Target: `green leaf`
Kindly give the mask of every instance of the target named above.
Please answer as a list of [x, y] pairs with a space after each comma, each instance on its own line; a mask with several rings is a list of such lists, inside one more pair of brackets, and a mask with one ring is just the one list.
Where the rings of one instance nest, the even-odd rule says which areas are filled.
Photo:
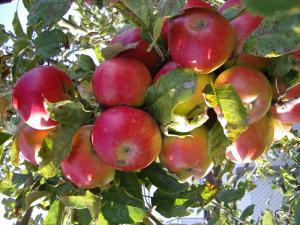
[[60, 20], [67, 12], [70, 8], [72, 3], [72, 1], [68, 0], [35, 0], [29, 12], [28, 21], [30, 25], [42, 24], [42, 27], [45, 27]]
[[114, 224], [135, 224], [143, 221], [143, 220], [146, 216], [146, 210], [140, 208], [118, 203], [116, 202], [108, 201], [106, 202], [105, 202], [101, 209], [102, 213], [104, 217], [109, 223]]
[[169, 16], [175, 16], [182, 12], [183, 5], [185, 4], [185, 0], [160, 0], [158, 6], [158, 13], [159, 15], [164, 17]]
[[151, 45], [152, 47], [155, 43], [156, 44], [157, 41], [161, 35], [162, 30], [164, 23], [166, 19], [165, 17], [158, 17], [155, 22], [154, 24], [153, 33], [153, 39]]
[[68, 40], [65, 34], [60, 30], [55, 30], [49, 31], [45, 31], [39, 34], [35, 40], [34, 41], [34, 45], [36, 49], [36, 54], [41, 56], [45, 59], [58, 55], [61, 51], [61, 46], [62, 48], [66, 42], [67, 44]]
[[268, 69], [269, 74], [270, 74], [275, 77], [280, 77], [284, 76], [290, 72], [292, 70], [293, 66], [291, 58], [287, 55], [284, 55], [273, 59], [272, 62], [272, 63]]
[[247, 11], [251, 12], [254, 14], [259, 14], [268, 16], [272, 16], [275, 12], [281, 11], [292, 10], [298, 10], [300, 9], [300, 5], [298, 0], [291, 0], [287, 1], [283, 0], [263, 0], [265, 1], [257, 0], [243, 0], [244, 3], [246, 7]]
[[98, 216], [98, 219], [96, 225], [109, 225], [108, 221], [105, 219], [101, 211]]
[[244, 46], [244, 51], [248, 53], [256, 56], [271, 57], [277, 57], [284, 54], [290, 53], [296, 49], [300, 48], [300, 13], [295, 14], [276, 14], [270, 17], [265, 18], [261, 23], [259, 27], [246, 39]]
[[37, 205], [41, 203], [42, 202], [51, 195], [51, 193], [44, 191], [32, 191], [27, 193], [26, 194], [25, 203], [27, 207], [29, 207]]
[[203, 91], [206, 101], [208, 105], [214, 108], [219, 108], [222, 114], [218, 116], [218, 119], [224, 129], [226, 135], [229, 139], [233, 141], [237, 139], [241, 133], [247, 129], [248, 125], [248, 117], [247, 113], [239, 96], [236, 92], [233, 86], [228, 84], [222, 86], [215, 89], [212, 85], [207, 85]]
[[108, 190], [104, 190], [103, 193], [103, 199], [106, 201], [112, 202], [116, 202], [122, 204], [136, 207], [143, 208], [144, 208], [144, 203], [143, 198], [138, 198], [132, 195], [130, 194], [132, 193], [127, 192], [126, 188], [122, 187], [118, 187], [115, 185]]
[[[9, 40], [10, 36], [2, 31], [1, 30], [0, 28], [0, 46], [1, 46], [7, 42]], [[1, 23], [0, 25], [2, 25]]]
[[90, 212], [93, 219], [97, 219], [100, 212], [101, 203], [100, 199], [101, 198], [97, 196], [88, 191], [87, 191], [85, 195], [83, 196], [64, 196], [59, 199], [64, 203], [64, 204], [66, 207], [76, 209], [85, 209], [85, 208], [89, 209]]
[[298, 225], [300, 224], [300, 198], [298, 198], [297, 201], [297, 205], [296, 205], [294, 214], [295, 216], [295, 224]]
[[135, 173], [123, 172], [119, 172], [120, 186], [121, 187], [125, 188], [127, 193], [134, 197], [138, 199], [143, 199], [141, 185]]
[[135, 43], [134, 43], [127, 45], [126, 46], [121, 43], [117, 43], [110, 45], [106, 47], [101, 50], [103, 57], [107, 60], [112, 58], [122, 52], [129, 49], [136, 48], [138, 44], [138, 42], [137, 42]]
[[240, 15], [245, 9], [243, 5], [241, 4], [235, 4], [237, 5], [233, 5], [233, 6], [226, 9], [222, 12], [222, 14], [226, 19], [230, 21], [234, 19]]
[[187, 115], [177, 115], [173, 112], [177, 105], [189, 99], [195, 93], [197, 85], [198, 74], [192, 70], [188, 69], [177, 69], [167, 73], [166, 75], [160, 77], [157, 82], [153, 85], [149, 87], [145, 95], [145, 100], [146, 110], [161, 124], [167, 127], [167, 129], [170, 129], [181, 132], [187, 132], [195, 128], [200, 126], [205, 123], [208, 118], [206, 114], [206, 105], [204, 104], [200, 105]]
[[90, 56], [82, 54], [82, 55], [79, 56], [78, 63], [80, 68], [86, 71], [94, 71], [95, 69], [95, 64], [93, 60]]
[[63, 212], [64, 212], [64, 207], [62, 203], [58, 200], [55, 200], [51, 205], [47, 215], [44, 220], [43, 225], [54, 225], [61, 224]]
[[224, 133], [223, 127], [221, 125], [217, 120], [214, 125], [209, 131], [208, 136], [208, 149], [209, 155], [213, 162], [215, 166], [221, 165], [222, 163], [225, 159], [226, 151], [226, 147], [230, 145], [231, 142], [230, 141], [226, 136]]
[[187, 183], [179, 183], [178, 180], [171, 176], [166, 173], [158, 164], [154, 163], [152, 164], [141, 171], [141, 174], [147, 178], [151, 183], [159, 189], [167, 193], [177, 193], [185, 191], [189, 188], [189, 184]]
[[273, 218], [272, 212], [268, 209], [267, 209], [264, 214], [261, 221], [262, 225], [274, 225], [276, 224]]
[[236, 201], [241, 199], [245, 194], [245, 190], [241, 189], [234, 189], [230, 190], [224, 190], [220, 191], [217, 195], [217, 197], [219, 200], [227, 203]]
[[[4, 147], [4, 143], [11, 137], [11, 135], [3, 132], [0, 132], [0, 159], [1, 159], [2, 159]], [[0, 164], [1, 166], [2, 160], [0, 160]]]
[[251, 205], [249, 205], [242, 213], [240, 218], [241, 220], [245, 220], [246, 219], [254, 213], [254, 211], [255, 205], [253, 204]]
[[10, 146], [9, 152], [10, 158], [11, 163], [15, 166], [18, 166], [19, 164], [19, 149], [17, 143], [16, 137], [14, 137], [12, 142]]
[[26, 35], [25, 34], [22, 27], [19, 19], [18, 14], [19, 13], [15, 12], [13, 20], [13, 28], [15, 33], [17, 37], [21, 37]]
[[27, 10], [28, 11], [30, 11], [31, 8], [34, 0], [22, 0], [23, 4]]
[[13, 47], [14, 51], [13, 52], [14, 56], [18, 56], [19, 54], [23, 52], [24, 49], [28, 48], [28, 46], [31, 46], [30, 41], [25, 38], [20, 38], [22, 39], [17, 39], [14, 43]]
[[69, 101], [68, 101], [64, 101], [56, 103], [51, 103], [47, 102], [47, 109], [50, 113], [51, 117], [52, 118], [60, 123], [55, 130], [50, 133], [44, 140], [40, 151], [39, 152], [39, 163], [40, 167], [38, 172], [42, 175], [49, 178], [55, 176], [59, 170], [60, 165], [63, 160], [68, 156], [71, 150], [72, 137], [77, 130], [81, 125], [89, 123], [89, 121], [92, 117], [93, 113], [84, 110], [82, 103]]

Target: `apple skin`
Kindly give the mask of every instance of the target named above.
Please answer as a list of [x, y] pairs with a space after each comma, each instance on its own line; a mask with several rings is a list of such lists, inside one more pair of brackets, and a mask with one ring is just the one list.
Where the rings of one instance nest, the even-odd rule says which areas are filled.
[[144, 96], [147, 89], [151, 84], [151, 76], [145, 65], [139, 61], [135, 59], [123, 58], [113, 58], [102, 63], [95, 71], [92, 80], [92, 86], [93, 92], [98, 102], [102, 103], [107, 106], [125, 105], [138, 106], [142, 105], [144, 101]]
[[[234, 52], [237, 57], [236, 61], [236, 65], [242, 65], [251, 67], [262, 71], [266, 69], [270, 62], [270, 59], [262, 57], [254, 56], [243, 52], [243, 47], [244, 43], [247, 38], [260, 24], [263, 18], [259, 16], [253, 15], [246, 11], [244, 11], [237, 17], [230, 21], [230, 23], [236, 35], [236, 48]], [[227, 9], [234, 6], [239, 6], [243, 4], [240, 0], [227, 0], [217, 11], [221, 13]]]
[[160, 152], [162, 143], [162, 139], [159, 128], [154, 119], [149, 114], [142, 110], [125, 106], [116, 106], [118, 107], [113, 107], [105, 111], [97, 118], [92, 131], [92, 142], [94, 147], [100, 158], [111, 166], [119, 170], [126, 171], [136, 171], [144, 168], [154, 161]]
[[16, 135], [16, 139], [17, 147], [20, 153], [21, 153], [25, 160], [32, 164], [37, 166], [38, 164], [38, 159], [37, 161], [38, 152], [40, 151], [44, 138], [54, 129], [42, 130], [38, 130], [31, 127], [22, 121], [18, 126], [18, 130]]
[[[209, 3], [202, 0], [187, 0], [183, 7], [183, 10], [186, 10], [192, 8], [204, 8], [213, 9], [211, 5]], [[167, 43], [168, 39], [168, 23], [168, 19], [166, 19], [163, 26], [162, 32], [162, 36], [163, 40]]]
[[163, 66], [157, 73], [154, 77], [153, 80], [153, 84], [156, 83], [156, 82], [161, 76], [166, 74], [171, 71], [176, 69], [179, 68], [177, 64], [173, 61], [171, 61], [169, 62], [164, 65]]
[[110, 183], [114, 179], [115, 169], [103, 162], [94, 151], [91, 141], [91, 134], [93, 125], [86, 125], [79, 128], [73, 137], [72, 142], [72, 148], [69, 156], [62, 162], [61, 166], [63, 174], [73, 183], [80, 188], [87, 189], [97, 187], [101, 187], [106, 185]]
[[33, 69], [27, 72], [20, 77], [15, 86], [13, 91], [12, 98], [12, 102], [14, 107], [17, 111], [22, 119], [30, 126], [36, 129], [43, 130], [49, 129], [55, 127], [58, 123], [50, 118], [49, 114], [46, 110], [44, 106], [44, 99], [52, 103], [58, 102], [60, 101], [69, 99], [72, 91], [72, 82], [70, 78], [61, 70], [51, 66], [41, 66]]
[[[271, 106], [271, 110], [270, 110], [274, 117], [281, 122], [286, 123], [295, 123], [300, 122], [300, 83], [298, 83], [298, 84], [286, 90], [285, 94], [282, 96], [280, 96], [280, 98], [276, 104]], [[283, 101], [280, 100], [282, 99]]]
[[208, 154], [208, 132], [206, 127], [202, 126], [191, 131], [191, 135], [183, 137], [175, 136], [163, 136], [163, 146], [159, 157], [162, 164], [170, 171], [176, 174], [180, 179], [184, 180], [194, 176], [196, 178], [204, 177], [212, 170], [213, 164]]
[[[249, 124], [254, 123], [262, 118], [268, 111], [270, 107], [272, 98], [272, 89], [271, 85], [267, 79], [264, 74], [259, 71], [249, 67], [241, 66], [236, 66], [228, 69], [222, 72], [217, 78], [215, 82], [215, 87], [219, 87], [225, 84], [231, 84], [235, 89], [237, 93], [240, 97], [249, 115]], [[217, 115], [219, 113], [216, 111]]]
[[168, 45], [171, 57], [179, 66], [189, 68], [203, 74], [207, 74], [218, 68], [225, 63], [230, 56], [234, 47], [234, 33], [228, 21], [220, 14], [216, 11], [204, 8], [191, 8], [193, 9], [186, 10], [183, 15], [175, 17], [169, 21], [169, 28]]
[[122, 52], [115, 56], [117, 58], [131, 58], [139, 60], [143, 62], [147, 67], [151, 73], [155, 72], [161, 60], [160, 56], [157, 53], [153, 48], [149, 53], [147, 50], [149, 47], [149, 42], [141, 38], [141, 32], [139, 28], [131, 28], [117, 35], [111, 40], [110, 45], [118, 43], [120, 43], [126, 46], [128, 45], [137, 43], [137, 47], [129, 49]]
[[230, 160], [236, 163], [250, 163], [258, 158], [269, 148], [272, 143], [274, 135], [274, 128], [272, 119], [267, 115], [255, 123], [251, 124], [246, 131], [241, 134], [238, 139], [229, 146], [226, 150], [226, 157]]

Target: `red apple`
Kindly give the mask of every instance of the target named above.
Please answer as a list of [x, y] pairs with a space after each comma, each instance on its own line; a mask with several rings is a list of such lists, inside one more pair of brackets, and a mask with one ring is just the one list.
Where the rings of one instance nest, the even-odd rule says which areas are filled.
[[191, 8], [193, 9], [186, 10], [183, 15], [173, 18], [169, 23], [169, 35], [168, 44], [171, 57], [179, 66], [193, 69], [203, 74], [206, 74], [211, 72], [218, 68], [225, 63], [231, 54], [234, 46], [234, 34], [229, 22], [219, 13], [209, 9], [203, 8]]
[[[203, 0], [187, 0], [183, 7], [183, 10], [186, 10], [192, 8], [204, 8], [213, 9], [211, 5], [207, 2]], [[163, 26], [162, 32], [162, 36], [166, 43], [168, 40], [168, 19], [166, 19]]]
[[12, 98], [12, 102], [14, 107], [17, 111], [23, 120], [30, 126], [36, 129], [44, 130], [55, 127], [57, 124], [57, 122], [51, 119], [49, 114], [46, 110], [44, 106], [44, 99], [52, 103], [53, 103], [68, 99], [70, 98], [70, 94], [72, 90], [72, 81], [63, 71], [51, 66], [41, 66], [33, 69], [27, 72], [20, 77], [15, 86], [13, 91]]
[[161, 144], [162, 140], [159, 128], [153, 118], [148, 114], [142, 110], [120, 105], [119, 107], [113, 107], [103, 112], [97, 119], [92, 131], [92, 142], [97, 153], [106, 163], [117, 169], [124, 171], [132, 171], [139, 170], [147, 166], [156, 159], [161, 149]]
[[261, 156], [270, 146], [273, 140], [274, 134], [274, 129], [273, 125], [272, 120], [267, 114], [266, 116], [249, 126], [247, 130], [240, 135], [238, 139], [229, 146], [226, 150], [226, 157], [230, 160], [237, 163], [249, 163], [255, 160]]
[[34, 165], [38, 165], [38, 159], [37, 161], [38, 152], [40, 151], [44, 138], [54, 129], [42, 130], [38, 130], [33, 128], [29, 126], [25, 123], [21, 122], [21, 123], [18, 127], [16, 138], [17, 148], [24, 158], [26, 160], [32, 164]]
[[168, 73], [169, 72], [178, 68], [178, 66], [175, 62], [171, 61], [167, 63], [158, 71], [153, 80], [153, 84], [157, 82], [156, 81], [160, 78], [159, 77]]
[[89, 189], [87, 188], [101, 187], [106, 185], [111, 182], [114, 178], [115, 170], [110, 166], [103, 162], [94, 151], [91, 141], [91, 133], [93, 126], [91, 125], [86, 125], [81, 127], [80, 127], [73, 137], [72, 142], [72, 148], [69, 156], [62, 162], [61, 166], [63, 174], [73, 183], [80, 188]]
[[213, 164], [208, 154], [208, 133], [207, 129], [203, 126], [202, 126], [193, 130], [190, 135], [184, 137], [176, 136], [167, 136], [163, 137], [163, 146], [159, 157], [163, 165], [169, 170], [177, 175], [181, 179], [185, 179], [189, 178], [193, 176], [197, 178], [204, 177], [209, 173], [213, 166]]
[[[238, 16], [229, 22], [230, 23], [236, 35], [237, 39], [237, 45], [235, 50], [235, 54], [237, 57], [236, 61], [236, 65], [242, 65], [251, 67], [260, 70], [265, 70], [270, 62], [270, 60], [266, 58], [254, 56], [243, 52], [243, 47], [244, 43], [247, 38], [261, 23], [262, 17], [253, 15], [246, 11], [244, 11]], [[241, 0], [228, 0], [217, 10], [221, 13], [227, 9], [235, 6], [240, 8], [243, 4]]]
[[225, 84], [229, 84], [233, 85], [237, 93], [240, 97], [249, 115], [249, 122], [250, 124], [254, 123], [262, 118], [268, 111], [270, 107], [272, 98], [272, 88], [269, 82], [263, 73], [257, 70], [253, 69], [249, 67], [241, 66], [236, 66], [228, 69], [222, 72], [217, 78], [215, 82], [215, 87], [219, 87]]
[[108, 60], [102, 63], [95, 71], [92, 80], [92, 86], [93, 92], [98, 102], [102, 103], [107, 106], [125, 105], [138, 106], [142, 105], [144, 101], [144, 95], [147, 89], [151, 83], [151, 76], [146, 67], [146, 66], [139, 61], [134, 59], [124, 58], [113, 58], [115, 59]]
[[299, 83], [294, 86], [289, 88], [288, 88], [283, 96], [280, 96], [276, 104], [271, 107], [271, 112], [275, 118], [284, 123], [293, 123], [300, 122], [300, 83]]
[[131, 58], [139, 60], [143, 62], [153, 74], [158, 66], [161, 59], [160, 57], [154, 49], [148, 52], [149, 44], [149, 42], [141, 38], [141, 32], [139, 28], [131, 28], [117, 35], [112, 39], [110, 43], [111, 45], [113, 44], [120, 43], [126, 46], [137, 43], [137, 47], [129, 49], [124, 51], [120, 53], [115, 57], [120, 58]]

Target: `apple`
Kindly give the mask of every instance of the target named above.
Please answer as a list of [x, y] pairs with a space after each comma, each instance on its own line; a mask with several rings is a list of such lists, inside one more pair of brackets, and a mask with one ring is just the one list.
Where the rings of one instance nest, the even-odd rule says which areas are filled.
[[33, 69], [27, 72], [20, 77], [17, 82], [14, 88], [12, 96], [12, 102], [14, 107], [17, 111], [22, 119], [30, 126], [36, 129], [44, 130], [49, 129], [55, 127], [58, 123], [50, 118], [49, 114], [46, 110], [44, 104], [44, 99], [52, 103], [58, 102], [64, 100], [69, 99], [71, 95], [72, 89], [72, 80], [61, 70], [52, 66], [41, 66]]
[[226, 157], [230, 160], [237, 163], [250, 163], [258, 158], [269, 148], [272, 143], [274, 135], [274, 128], [272, 119], [267, 115], [258, 121], [250, 125], [247, 130], [240, 135], [238, 139], [231, 144], [226, 150]]
[[163, 136], [163, 144], [161, 152], [159, 156], [161, 163], [170, 171], [178, 176], [181, 180], [187, 179], [191, 177], [200, 178], [206, 176], [211, 170], [213, 166], [212, 160], [209, 158], [208, 149], [208, 132], [206, 127], [202, 126], [191, 131], [190, 135], [182, 137], [178, 136]]
[[219, 13], [213, 10], [205, 8], [193, 8], [185, 11], [182, 15], [175, 17], [169, 21], [169, 31], [168, 44], [171, 57], [179, 66], [193, 69], [198, 72], [204, 74], [210, 73], [224, 64], [230, 56], [234, 47], [234, 33], [228, 21]]
[[[212, 74], [199, 74], [197, 81], [197, 86], [194, 94], [187, 100], [183, 102], [176, 106], [175, 110], [174, 108], [174, 113], [180, 115], [186, 115], [194, 109], [198, 105], [205, 104], [205, 101], [202, 92], [206, 85], [212, 83], [214, 79], [214, 75]], [[163, 66], [154, 77], [153, 82], [154, 83], [163, 75], [167, 74], [169, 72], [178, 68], [178, 66], [175, 62], [171, 61]]]
[[163, 66], [157, 73], [154, 77], [153, 80], [153, 84], [156, 83], [156, 82], [161, 76], [166, 74], [171, 71], [176, 69], [179, 68], [177, 64], [173, 61], [171, 61], [169, 62], [164, 65]]
[[[260, 70], [265, 70], [270, 63], [270, 59], [265, 58], [251, 55], [243, 52], [243, 47], [244, 43], [247, 38], [261, 23], [262, 17], [253, 15], [246, 11], [243, 11], [242, 13], [232, 20], [231, 19], [230, 23], [236, 35], [237, 41], [236, 48], [234, 54], [237, 56], [236, 61], [236, 65], [242, 65], [251, 67]], [[227, 0], [218, 10], [221, 14], [227, 9], [235, 6], [240, 8], [243, 4], [241, 0]]]
[[161, 150], [162, 140], [159, 128], [153, 118], [149, 114], [142, 110], [126, 106], [116, 106], [118, 107], [113, 107], [105, 111], [97, 118], [92, 131], [92, 142], [94, 147], [100, 158], [102, 158], [106, 163], [115, 168], [124, 171], [132, 171], [139, 170], [146, 167], [155, 160]]
[[19, 151], [24, 158], [25, 160], [34, 165], [38, 165], [38, 161], [37, 159], [39, 150], [40, 151], [44, 138], [54, 129], [42, 130], [38, 130], [31, 127], [25, 123], [21, 121], [21, 122], [18, 126], [18, 128], [16, 136], [16, 141], [17, 147]]
[[141, 32], [139, 28], [131, 28], [117, 35], [111, 40], [110, 45], [118, 43], [124, 44], [122, 45], [126, 46], [136, 44], [138, 44], [133, 48], [131, 48], [124, 51], [120, 53], [116, 56], [114, 57], [121, 58], [131, 58], [136, 59], [141, 61], [146, 65], [150, 72], [155, 72], [159, 64], [161, 59], [157, 52], [153, 49], [150, 51], [148, 51], [149, 46], [149, 42], [141, 38]]
[[144, 95], [147, 89], [151, 83], [151, 76], [145, 65], [139, 61], [135, 59], [123, 58], [113, 58], [102, 63], [95, 71], [92, 80], [92, 86], [93, 92], [98, 102], [102, 103], [107, 106], [125, 105], [138, 106], [142, 105], [144, 101]]
[[[225, 84], [231, 84], [235, 89], [237, 93], [240, 97], [246, 109], [249, 116], [249, 124], [255, 123], [263, 117], [268, 111], [270, 107], [272, 99], [272, 88], [269, 82], [263, 73], [259, 71], [249, 67], [241, 66], [236, 66], [228, 69], [224, 71], [219, 75], [214, 83], [215, 87], [219, 87]], [[216, 111], [217, 115], [219, 113]]]
[[[192, 8], [204, 8], [213, 9], [211, 5], [207, 2], [203, 0], [187, 0], [183, 7], [183, 10], [186, 10]], [[163, 25], [162, 33], [162, 37], [165, 42], [169, 41], [168, 40], [168, 25], [168, 19], [166, 19]]]
[[89, 188], [100, 187], [104, 186], [110, 183], [114, 179], [115, 169], [103, 162], [94, 151], [91, 141], [91, 134], [93, 126], [91, 125], [86, 125], [79, 128], [73, 137], [71, 151], [68, 157], [62, 162], [61, 166], [63, 174], [73, 183], [80, 188], [89, 189]]
[[277, 102], [273, 106], [272, 104], [271, 110], [270, 110], [274, 117], [281, 122], [286, 123], [295, 123], [300, 122], [300, 83], [299, 83], [295, 85], [294, 86], [287, 89], [284, 95], [280, 96]]

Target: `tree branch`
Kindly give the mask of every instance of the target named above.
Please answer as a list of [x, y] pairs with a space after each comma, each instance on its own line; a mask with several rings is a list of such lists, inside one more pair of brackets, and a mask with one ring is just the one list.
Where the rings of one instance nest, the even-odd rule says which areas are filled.
[[18, 225], [28, 225], [33, 211], [33, 207], [30, 207], [26, 212], [24, 216], [21, 221], [19, 221], [15, 224]]

